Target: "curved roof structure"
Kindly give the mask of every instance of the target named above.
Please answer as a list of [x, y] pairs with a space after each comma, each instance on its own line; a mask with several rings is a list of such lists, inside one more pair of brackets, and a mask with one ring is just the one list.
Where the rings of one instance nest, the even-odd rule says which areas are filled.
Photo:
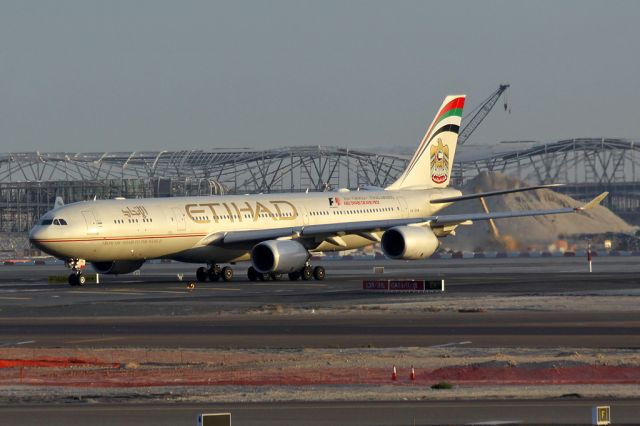
[[[354, 166], [354, 182], [361, 184], [379, 184], [383, 182], [372, 174], [381, 172], [388, 177], [401, 170], [407, 157], [391, 154], [381, 154], [335, 147], [292, 147], [269, 150], [235, 149], [166, 151], [154, 152], [143, 151], [129, 152], [102, 152], [80, 153], [56, 152], [51, 153], [29, 152], [0, 154], [0, 182], [15, 181], [40, 182], [59, 180], [74, 180], [95, 181], [107, 179], [149, 179], [158, 178], [189, 179], [212, 179], [227, 184], [234, 183], [228, 188], [268, 190], [272, 189], [270, 184], [283, 179], [274, 175], [290, 173], [294, 169], [307, 169], [307, 182], [313, 184], [311, 189], [321, 189], [323, 185], [334, 182], [338, 163], [347, 167]], [[388, 170], [379, 170], [384, 163]]]

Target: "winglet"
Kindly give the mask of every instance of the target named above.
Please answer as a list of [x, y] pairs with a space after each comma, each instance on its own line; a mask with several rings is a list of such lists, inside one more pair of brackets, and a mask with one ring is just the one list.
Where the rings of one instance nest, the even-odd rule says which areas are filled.
[[599, 205], [609, 194], [609, 192], [604, 192], [599, 195], [587, 203], [582, 206], [576, 208], [577, 211], [582, 211], [591, 209]]

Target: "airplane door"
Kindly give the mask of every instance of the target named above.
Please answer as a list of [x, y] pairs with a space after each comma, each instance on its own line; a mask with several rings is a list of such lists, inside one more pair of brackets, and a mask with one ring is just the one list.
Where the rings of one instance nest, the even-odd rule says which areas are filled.
[[301, 206], [300, 209], [302, 213], [302, 224], [303, 226], [307, 226], [309, 223], [309, 218], [307, 210], [304, 206]]
[[86, 223], [87, 229], [87, 235], [97, 235], [101, 232], [102, 224], [96, 217], [93, 210], [85, 210], [81, 212], [83, 216]]
[[399, 197], [398, 200], [401, 211], [401, 216], [404, 217], [408, 217], [408, 207], [407, 203], [405, 199], [401, 197]]
[[176, 207], [173, 207], [172, 210], [173, 216], [173, 220], [176, 224], [176, 230], [179, 231], [185, 231], [186, 229], [186, 221], [184, 212], [180, 208]]

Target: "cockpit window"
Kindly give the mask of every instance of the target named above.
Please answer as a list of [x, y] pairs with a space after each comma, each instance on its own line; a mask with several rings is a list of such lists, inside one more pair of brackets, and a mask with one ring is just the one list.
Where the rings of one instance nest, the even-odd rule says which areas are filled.
[[60, 225], [59, 220], [60, 219], [54, 219], [53, 224], [56, 225]]
[[61, 218], [62, 219], [59, 219], [60, 226], [61, 225], [67, 225], [67, 224], [66, 220], [65, 220]]
[[67, 225], [67, 222], [63, 219], [59, 218], [55, 218], [53, 221], [53, 224], [56, 225]]
[[41, 223], [41, 225], [45, 226], [50, 225], [54, 222], [53, 221], [52, 219], [43, 219]]

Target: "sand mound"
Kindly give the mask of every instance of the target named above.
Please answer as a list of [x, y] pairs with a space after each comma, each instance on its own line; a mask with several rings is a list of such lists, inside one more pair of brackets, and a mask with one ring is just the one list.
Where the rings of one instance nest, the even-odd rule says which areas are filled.
[[[591, 210], [582, 213], [518, 218], [497, 220], [496, 224], [501, 235], [506, 239], [510, 249], [525, 249], [529, 247], [543, 249], [564, 236], [589, 233], [598, 234], [607, 232], [624, 233], [634, 233], [637, 228], [628, 224], [604, 206], [599, 206]], [[568, 196], [546, 189], [485, 198], [491, 212], [504, 211], [553, 209], [578, 206], [583, 204]], [[496, 244], [491, 234], [488, 221], [479, 221], [470, 226], [462, 226], [458, 227], [456, 236], [450, 236], [442, 240], [443, 247], [458, 250], [473, 250], [480, 247], [486, 250], [506, 248]], [[483, 172], [463, 186], [462, 190], [464, 194], [531, 186], [526, 183], [497, 172]], [[483, 211], [479, 200], [468, 200], [453, 205], [444, 210], [445, 215]]]

